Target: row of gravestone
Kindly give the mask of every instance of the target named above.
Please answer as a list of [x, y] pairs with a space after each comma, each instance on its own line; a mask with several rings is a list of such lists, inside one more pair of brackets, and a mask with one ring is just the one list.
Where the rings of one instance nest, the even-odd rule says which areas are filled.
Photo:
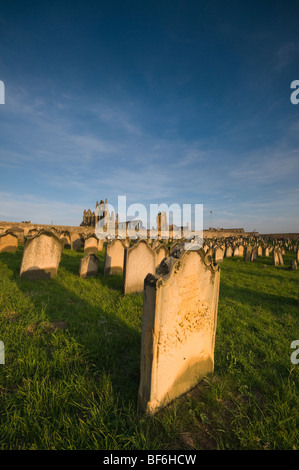
[[[224, 257], [243, 257], [245, 261], [255, 261], [259, 255], [269, 257], [272, 252], [272, 261], [275, 266], [284, 265], [283, 256], [285, 253], [285, 248], [279, 244], [269, 246], [265, 245], [237, 244], [232, 245], [230, 244], [221, 244], [221, 245], [210, 243], [205, 243], [203, 247], [206, 253], [207, 253], [214, 257], [216, 263], [221, 263]], [[296, 253], [296, 260], [292, 260], [290, 264], [290, 269], [295, 270], [297, 269], [297, 264], [299, 261], [299, 250], [297, 244], [292, 247], [286, 247], [289, 249], [293, 249]]]
[[[142, 280], [143, 306], [140, 371], [140, 379], [138, 395], [138, 406], [141, 411], [152, 413], [172, 400], [194, 387], [201, 378], [214, 370], [214, 352], [220, 280], [220, 268], [202, 248], [189, 251], [184, 249], [184, 244], [178, 244], [170, 253], [159, 247], [152, 248], [144, 241], [139, 241], [131, 247], [125, 247], [122, 241], [116, 240], [106, 245], [105, 264], [105, 275], [120, 271], [121, 265], [114, 264], [115, 252], [119, 257], [123, 247], [123, 272], [128, 281], [128, 291], [140, 289], [140, 280]], [[26, 239], [22, 259], [20, 274], [30, 279], [54, 277], [61, 258], [64, 242], [50, 231], [43, 231]], [[93, 252], [81, 258], [96, 256]]]

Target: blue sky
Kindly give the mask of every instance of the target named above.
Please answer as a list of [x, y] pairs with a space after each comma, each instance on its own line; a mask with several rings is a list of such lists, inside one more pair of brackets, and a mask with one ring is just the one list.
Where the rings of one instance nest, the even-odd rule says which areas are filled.
[[34, 1], [0, 0], [0, 79], [5, 83], [5, 104], [0, 105], [0, 220], [13, 221], [30, 220], [34, 223], [80, 225], [84, 209], [95, 209], [96, 202], [106, 198], [117, 210], [117, 196], [126, 195], [128, 204], [204, 204], [204, 229], [211, 225], [210, 210], [213, 214], [212, 224], [216, 227], [240, 227], [261, 232], [299, 232], [299, 106], [291, 103], [291, 82], [299, 79], [299, 4], [295, 1], [154, 1], [138, 0]]

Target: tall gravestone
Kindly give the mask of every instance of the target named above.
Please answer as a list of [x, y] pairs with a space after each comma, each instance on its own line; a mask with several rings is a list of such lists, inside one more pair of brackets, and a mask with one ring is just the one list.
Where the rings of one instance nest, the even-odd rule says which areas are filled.
[[104, 275], [114, 275], [123, 274], [124, 262], [124, 256], [125, 248], [122, 240], [115, 239], [110, 242], [106, 244], [105, 254], [104, 261]]
[[42, 280], [45, 279], [54, 278], [57, 274], [58, 269], [63, 249], [64, 243], [61, 239], [59, 239], [52, 231], [43, 230], [31, 237], [27, 237], [25, 241], [23, 254], [20, 271], [20, 276], [30, 279]]
[[202, 248], [196, 251], [178, 251], [173, 255], [164, 260], [160, 265], [156, 275], [147, 275], [144, 282], [140, 378], [138, 397], [138, 406], [140, 410], [153, 413], [160, 407], [194, 387], [202, 377], [214, 371], [214, 351], [220, 279], [220, 267], [214, 264], [211, 256], [206, 254]]
[[124, 263], [124, 276], [123, 289], [124, 293], [143, 292], [144, 280], [148, 273], [154, 274], [156, 269], [156, 262], [155, 251], [148, 244], [146, 240], [140, 240], [131, 247], [125, 250]]
[[87, 237], [84, 242], [84, 253], [87, 254], [92, 253], [96, 255], [97, 255], [98, 251], [98, 243], [99, 241], [97, 237], [93, 234]]
[[224, 251], [221, 247], [217, 246], [215, 248], [214, 254], [215, 252], [215, 262], [218, 263], [223, 262]]
[[238, 245], [239, 251], [238, 256], [243, 257], [244, 253], [244, 246], [240, 244], [239, 247]]
[[228, 257], [232, 257], [232, 255], [233, 251], [231, 246], [229, 245], [226, 249], [225, 256]]

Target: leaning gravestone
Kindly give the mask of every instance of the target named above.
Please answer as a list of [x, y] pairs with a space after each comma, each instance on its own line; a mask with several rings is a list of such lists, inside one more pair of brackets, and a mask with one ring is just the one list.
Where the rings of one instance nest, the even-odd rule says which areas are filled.
[[98, 272], [99, 263], [99, 259], [94, 253], [90, 252], [83, 257], [80, 262], [79, 275], [82, 278], [90, 277], [91, 276], [95, 276]]
[[211, 256], [206, 254], [202, 248], [195, 251], [178, 251], [161, 262], [156, 275], [147, 275], [144, 282], [141, 351], [140, 378], [138, 397], [138, 406], [141, 411], [154, 412], [160, 407], [194, 387], [202, 377], [214, 371], [214, 350], [217, 316], [220, 276], [220, 267], [214, 264]]
[[104, 261], [104, 275], [112, 275], [123, 274], [124, 262], [124, 256], [125, 248], [122, 240], [115, 239], [110, 242], [106, 244], [106, 247]]
[[51, 231], [41, 230], [39, 233], [31, 237], [26, 237], [20, 271], [20, 275], [25, 278], [35, 280], [35, 279], [40, 280], [52, 278], [56, 276], [61, 258], [64, 242], [60, 239]]
[[140, 240], [131, 247], [125, 250], [124, 263], [124, 275], [123, 290], [124, 294], [136, 292], [142, 292], [144, 287], [144, 280], [148, 273], [154, 274], [156, 269], [156, 260], [155, 251], [148, 244], [146, 240]]
[[12, 233], [4, 233], [6, 234], [0, 235], [0, 252], [16, 252], [18, 248], [18, 236]]

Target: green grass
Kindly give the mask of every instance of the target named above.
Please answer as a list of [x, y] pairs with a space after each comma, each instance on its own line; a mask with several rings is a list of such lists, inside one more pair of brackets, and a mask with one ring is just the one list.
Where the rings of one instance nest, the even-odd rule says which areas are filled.
[[79, 263], [83, 253], [65, 249], [56, 279], [44, 281], [31, 281], [18, 277], [23, 249], [20, 245], [17, 253], [0, 253], [0, 339], [5, 343], [5, 364], [0, 366], [0, 449], [57, 449], [153, 450], [186, 449], [298, 449], [298, 388], [299, 366], [291, 363], [291, 342], [299, 338], [298, 306], [299, 272], [287, 269], [295, 254], [288, 251], [284, 257], [285, 266], [273, 267], [271, 258], [259, 257], [256, 262], [248, 263], [238, 258], [225, 259], [222, 264], [215, 352], [215, 372], [203, 380], [191, 391], [176, 400], [153, 416], [138, 415], [137, 410], [141, 338], [142, 294], [122, 295], [122, 276], [103, 277], [103, 253], [99, 254], [101, 264], [98, 277], [82, 280], [78, 276]]

